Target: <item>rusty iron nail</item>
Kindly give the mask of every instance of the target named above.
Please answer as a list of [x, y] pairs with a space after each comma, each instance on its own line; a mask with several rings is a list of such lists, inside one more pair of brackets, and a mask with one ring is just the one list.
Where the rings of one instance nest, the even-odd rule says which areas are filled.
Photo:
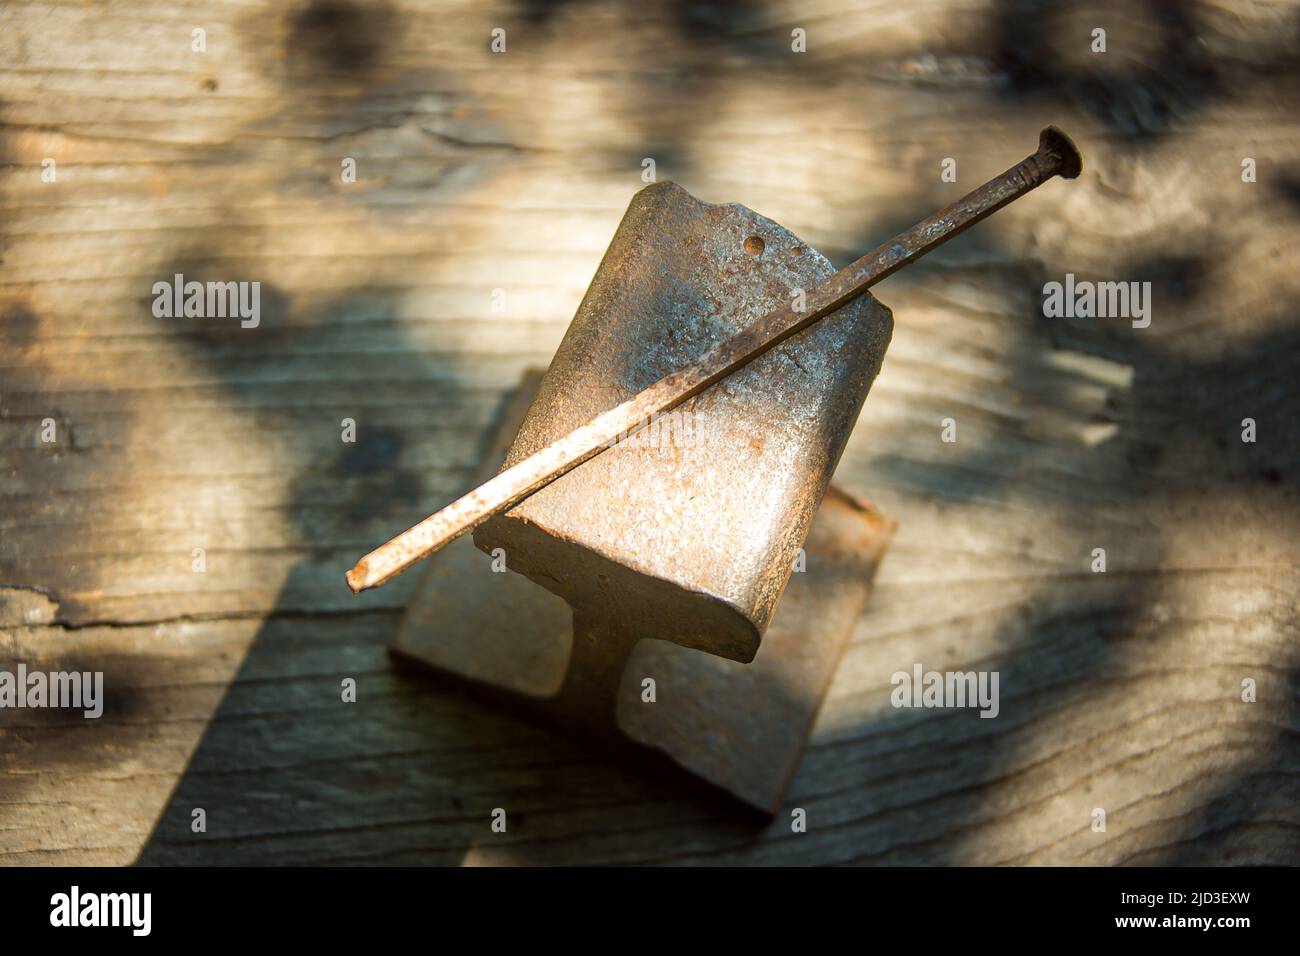
[[366, 555], [345, 576], [354, 594], [380, 585], [496, 514], [503, 512], [620, 439], [639, 430], [654, 416], [669, 411], [867, 291], [874, 284], [906, 266], [1053, 177], [1076, 178], [1082, 170], [1082, 156], [1068, 136], [1054, 126], [1041, 131], [1037, 152], [937, 213], [862, 256], [808, 292], [802, 312], [789, 306], [774, 310], [719, 345], [694, 364], [670, 374], [630, 398], [507, 469]]

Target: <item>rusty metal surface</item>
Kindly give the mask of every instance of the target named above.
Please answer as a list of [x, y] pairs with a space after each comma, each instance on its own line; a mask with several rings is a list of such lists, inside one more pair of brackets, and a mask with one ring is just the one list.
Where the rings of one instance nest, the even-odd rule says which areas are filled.
[[[606, 640], [659, 638], [740, 661], [752, 660], [888, 343], [893, 324], [889, 312], [865, 296], [684, 404], [677, 412], [543, 488], [512, 511], [485, 523], [474, 535], [480, 549], [504, 548], [509, 566], [563, 597], [581, 617], [600, 622]], [[739, 205], [706, 205], [673, 183], [660, 183], [636, 194], [556, 355], [505, 462], [510, 466], [653, 383], [693, 363], [750, 324], [833, 273], [830, 262], [785, 228]]]
[[[463, 499], [473, 511], [510, 492], [513, 474], [551, 469], [555, 461], [595, 454], [585, 444], [618, 416], [663, 408], [690, 394], [668, 427], [647, 428], [549, 483], [478, 529], [474, 543], [541, 588], [458, 545], [435, 560], [392, 645], [395, 654], [495, 690], [559, 724], [602, 739], [635, 741], [768, 813], [779, 805], [892, 530], [892, 523], [839, 490], [827, 496], [830, 477], [887, 348], [893, 318], [863, 289], [1050, 177], [1077, 174], [1077, 153], [1062, 134], [1046, 130], [1037, 154], [837, 274], [821, 255], [779, 225], [739, 205], [706, 205], [670, 182], [642, 190], [633, 200], [506, 456], [504, 470]], [[390, 541], [395, 562], [414, 539]], [[806, 538], [806, 570], [790, 578]], [[362, 562], [363, 577], [390, 573]], [[570, 620], [556, 594], [573, 606]], [[498, 436], [513, 431], [508, 415]]]
[[[345, 576], [354, 593], [381, 584], [454, 539], [514, 505], [598, 454], [617, 436], [641, 427], [654, 416], [689, 400], [832, 313], [841, 310], [875, 284], [1056, 175], [1074, 179], [1082, 169], [1081, 155], [1067, 136], [1053, 126], [1042, 131], [1038, 150], [1009, 170], [807, 290], [806, 296], [794, 296], [789, 304], [774, 305], [760, 316], [745, 315], [746, 302], [717, 296], [739, 292], [744, 297], [772, 277], [763, 270], [779, 258], [793, 237], [765, 219], [759, 225], [776, 227], [777, 253], [768, 252], [762, 230], [744, 236], [719, 237], [685, 229], [679, 237], [644, 222], [649, 249], [616, 239], [600, 268], [611, 276], [621, 274], [634, 287], [626, 297], [608, 288], [583, 303], [607, 299], [616, 306], [647, 305], [683, 309], [666, 331], [687, 336], [684, 352], [695, 356], [639, 386], [633, 395], [549, 435], [548, 441], [513, 459], [504, 471], [363, 557]], [[640, 281], [656, 272], [655, 254], [672, 261], [675, 241], [695, 245], [707, 261], [723, 267], [721, 283], [682, 298], [645, 296]], [[733, 269], [736, 243], [757, 265], [748, 269]], [[741, 207], [709, 207], [696, 218], [721, 217], [729, 210], [754, 215]], [[574, 319], [580, 335], [599, 340], [602, 330]], [[629, 216], [638, 210], [638, 199], [663, 200], [652, 186], [633, 201]], [[739, 320], [721, 336], [714, 333], [729, 319]], [[665, 318], [659, 311], [637, 314], [637, 318]], [[699, 333], [712, 343], [692, 343], [691, 333]], [[738, 288], [724, 280], [742, 277]], [[594, 342], [577, 343], [579, 349]]]
[[[832, 485], [810, 528], [804, 570], [794, 574], [754, 662], [745, 665], [660, 640], [637, 640], [623, 629], [586, 615], [573, 616], [562, 600], [518, 574], [492, 572], [492, 560], [461, 538], [433, 557], [390, 646], [397, 658], [460, 679], [523, 712], [561, 728], [640, 754], [652, 752], [767, 814], [779, 808], [816, 715], [854, 625], [865, 604], [877, 564], [889, 542], [894, 523]], [[513, 435], [523, 410], [516, 405], [503, 416], [500, 433]], [[642, 699], [646, 678], [654, 680], [655, 701]], [[527, 396], [535, 382], [520, 388]], [[657, 765], [642, 757], [648, 771]]]
[[[869, 505], [831, 485], [811, 526], [806, 545], [807, 570], [793, 575], [754, 661], [746, 665], [659, 640], [643, 640], [632, 650], [623, 677], [616, 716], [622, 732], [642, 745], [663, 751], [678, 764], [759, 809], [774, 813], [780, 806], [805, 747], [811, 728], [855, 625], [866, 604], [876, 568], [890, 540], [895, 524]], [[645, 676], [655, 678], [658, 699], [655, 705], [645, 704], [639, 694]]]

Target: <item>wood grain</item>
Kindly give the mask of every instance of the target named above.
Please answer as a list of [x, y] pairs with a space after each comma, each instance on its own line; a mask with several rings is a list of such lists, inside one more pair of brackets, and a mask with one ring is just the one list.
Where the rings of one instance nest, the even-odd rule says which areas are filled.
[[[127, 6], [31, 0], [0, 8], [0, 659], [104, 672], [110, 698], [99, 722], [56, 711], [0, 711], [0, 860], [6, 863], [472, 863], [535, 862], [1088, 864], [1300, 861], [1300, 433], [1298, 5], [1216, 2], [1041, 6], [1007, 0], [942, 0], [929, 4], [760, 3], [737, 10], [684, 4], [144, 3]], [[353, 597], [340, 577], [352, 559], [465, 487], [500, 403], [526, 367], [548, 362], [641, 175], [643, 158], [705, 200], [741, 202], [781, 222], [841, 264], [999, 171], [1049, 122], [1076, 133], [1089, 167], [1075, 184], [1051, 184], [875, 290], [897, 319], [892, 347], [836, 476], [901, 523], [789, 797], [808, 812], [808, 833], [791, 834], [787, 814], [761, 832], [702, 795], [643, 775], [393, 668], [384, 651], [412, 582]], [[913, 665], [1001, 672], [1001, 714], [892, 708], [890, 675]], [[262, 325], [152, 317], [151, 285], [179, 271], [191, 279], [261, 281]], [[1043, 318], [1041, 286], [1069, 271], [1084, 279], [1152, 281], [1153, 323]], [[1087, 50], [1093, 26], [1107, 28], [1107, 54]], [[508, 809], [508, 833], [490, 832], [492, 808]], [[808, 53], [790, 52], [791, 29], [807, 30]], [[343, 678], [358, 680], [358, 702], [340, 703]], [[190, 832], [192, 808], [207, 809], [207, 833]], [[508, 30], [506, 54], [487, 47], [496, 26]], [[1107, 549], [1107, 573], [1089, 571], [1094, 547]], [[939, 180], [944, 157], [957, 159], [957, 183]], [[1242, 158], [1256, 159], [1258, 182], [1241, 182]], [[1240, 441], [1244, 417], [1257, 420], [1258, 442]], [[207, 52], [190, 52], [193, 28], [206, 29]], [[1258, 702], [1241, 702], [1242, 679], [1257, 682]], [[339, 180], [344, 158], [356, 159], [357, 182]], [[343, 418], [356, 420], [357, 442], [341, 442]], [[939, 440], [950, 416], [959, 440]]]

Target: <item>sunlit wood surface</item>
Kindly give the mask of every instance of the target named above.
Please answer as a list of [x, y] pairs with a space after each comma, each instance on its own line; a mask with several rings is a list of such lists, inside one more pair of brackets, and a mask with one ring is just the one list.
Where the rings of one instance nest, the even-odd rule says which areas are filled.
[[[11, 864], [178, 862], [1296, 863], [1300, 858], [1300, 121], [1300, 6], [1292, 2], [1034, 4], [1000, 0], [910, 2], [364, 3], [14, 2], [0, 11], [0, 663], [105, 672], [109, 699], [99, 722], [58, 710], [0, 712], [0, 861]], [[897, 321], [892, 347], [836, 476], [900, 523], [782, 815], [760, 830], [720, 805], [394, 669], [384, 649], [417, 576], [353, 598], [341, 576], [358, 556], [463, 490], [500, 403], [525, 368], [548, 362], [642, 173], [644, 159], [706, 201], [743, 203], [781, 222], [841, 264], [1023, 157], [1049, 121], [1075, 134], [1088, 164], [1080, 181], [1050, 184], [877, 290]], [[1001, 714], [892, 708], [890, 675], [919, 661], [928, 669], [999, 671]], [[262, 282], [262, 323], [153, 317], [151, 286], [173, 277]], [[1042, 285], [1065, 277], [1152, 282], [1152, 323], [1042, 316]], [[359, 681], [356, 704], [339, 702], [343, 677]], [[494, 807], [508, 809], [508, 832], [490, 832]], [[808, 833], [790, 832], [793, 807], [807, 810]], [[193, 808], [207, 810], [207, 833], [190, 832]], [[1257, 420], [1258, 441], [1242, 443], [1242, 418]], [[943, 159], [957, 160], [957, 183], [940, 181]], [[1106, 29], [1107, 52], [1091, 53], [1093, 28]], [[342, 419], [357, 422], [357, 443], [340, 441]], [[957, 421], [957, 442], [940, 441], [942, 419]], [[488, 49], [495, 27], [506, 29], [506, 53]], [[806, 30], [807, 53], [791, 52], [793, 29]], [[1256, 160], [1257, 182], [1242, 182], [1242, 159]]]

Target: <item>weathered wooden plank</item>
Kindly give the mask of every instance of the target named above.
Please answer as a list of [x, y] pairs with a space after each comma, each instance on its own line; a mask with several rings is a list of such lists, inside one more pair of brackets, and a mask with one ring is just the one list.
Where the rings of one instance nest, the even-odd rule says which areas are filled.
[[[6, 863], [323, 862], [1293, 863], [1300, 858], [1299, 498], [1297, 221], [1296, 4], [1204, 0], [1167, 9], [1107, 3], [1088, 10], [1002, 0], [896, 3], [776, 2], [742, 10], [665, 3], [503, 4], [98, 4], [25, 0], [0, 10], [0, 670], [19, 660], [104, 670], [111, 696], [99, 723], [48, 711], [0, 711], [0, 859]], [[836, 475], [901, 522], [790, 797], [810, 818], [806, 835], [778, 822], [758, 834], [717, 805], [391, 669], [382, 651], [410, 584], [353, 599], [340, 578], [352, 559], [463, 489], [500, 400], [525, 368], [549, 360], [649, 159], [704, 200], [745, 202], [843, 263], [1020, 157], [1045, 122], [1059, 122], [1082, 142], [1089, 170], [1077, 184], [1045, 189], [878, 289], [898, 323], [884, 368]], [[177, 273], [263, 283], [259, 329], [153, 317], [151, 287]], [[914, 665], [1001, 672], [1001, 716], [890, 706], [891, 674]], [[1065, 276], [1153, 282], [1153, 324], [1042, 317], [1042, 285]], [[209, 833], [189, 832], [189, 809], [208, 807]], [[508, 53], [487, 51], [494, 26], [508, 29]], [[510, 811], [506, 835], [487, 828], [494, 806]], [[1093, 27], [1108, 29], [1107, 54], [1087, 49]], [[345, 676], [361, 684], [356, 705], [338, 700]], [[1107, 573], [1090, 571], [1092, 548], [1107, 548]], [[807, 30], [808, 53], [789, 51], [793, 28]], [[207, 30], [207, 53], [190, 52], [193, 27]], [[957, 183], [940, 181], [943, 158], [957, 159]], [[1245, 156], [1258, 161], [1258, 183], [1241, 182]], [[356, 419], [358, 442], [341, 441], [341, 419]], [[1244, 417], [1257, 420], [1259, 441], [1241, 442]], [[357, 182], [339, 180], [344, 157], [357, 160]], [[1258, 703], [1240, 701], [1245, 677], [1257, 681]], [[44, 159], [57, 161], [57, 182], [40, 181]]]

